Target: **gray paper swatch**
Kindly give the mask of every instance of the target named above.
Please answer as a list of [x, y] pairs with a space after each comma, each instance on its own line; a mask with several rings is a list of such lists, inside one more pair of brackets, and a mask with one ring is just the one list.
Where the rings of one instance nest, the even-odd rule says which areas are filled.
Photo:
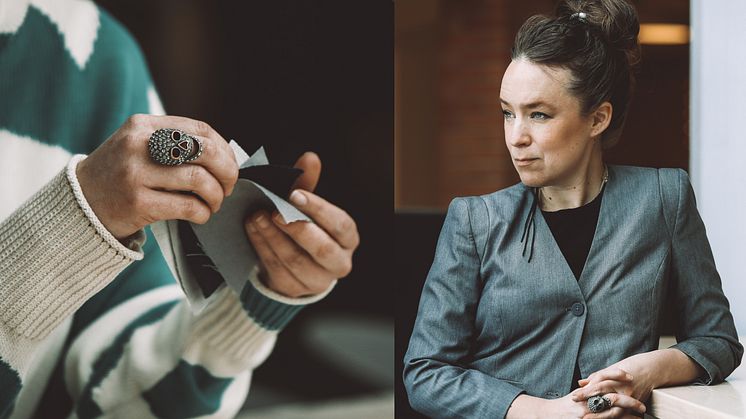
[[[282, 198], [258, 184], [248, 179], [239, 179], [231, 196], [225, 198], [219, 212], [213, 215], [205, 225], [191, 224], [204, 252], [214, 263], [214, 267], [236, 293], [240, 294], [249, 276], [258, 264], [258, 258], [247, 237], [243, 223], [249, 215], [261, 209], [269, 210], [276, 209], [288, 223], [299, 221], [311, 221], [308, 217]], [[234, 140], [230, 144], [233, 149], [240, 168], [269, 164], [263, 148], [259, 149], [253, 156], [249, 157]]]

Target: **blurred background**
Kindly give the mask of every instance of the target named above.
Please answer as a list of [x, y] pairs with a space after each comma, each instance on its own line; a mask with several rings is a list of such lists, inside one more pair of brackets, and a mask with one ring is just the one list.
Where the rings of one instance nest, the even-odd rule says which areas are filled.
[[393, 219], [393, 142], [393, 2], [383, 0], [277, 0], [261, 2], [174, 0], [121, 2], [104, 0], [96, 2], [131, 30], [143, 50], [166, 112], [207, 121], [226, 139], [236, 139], [250, 154], [263, 144], [271, 162], [290, 165], [307, 149], [319, 153], [324, 167], [317, 193], [349, 212], [357, 222], [362, 242], [355, 256], [353, 272], [326, 299], [302, 311], [281, 334], [273, 354], [254, 374], [250, 394], [240, 418], [389, 418], [393, 416], [393, 280], [389, 266]]
[[[395, 211], [397, 292], [396, 365], [396, 418], [421, 417], [410, 409], [401, 378], [403, 357], [411, 334], [422, 286], [433, 258], [436, 242], [449, 202], [456, 196], [486, 194], [519, 182], [505, 145], [499, 94], [502, 76], [510, 61], [510, 51], [515, 34], [526, 19], [535, 14], [552, 14], [556, 0], [508, 1], [504, 0], [397, 0], [395, 8]], [[690, 35], [690, 3], [682, 0], [634, 0], [641, 22], [642, 60], [638, 75], [636, 91], [622, 138], [617, 146], [606, 152], [607, 163], [690, 169]]]

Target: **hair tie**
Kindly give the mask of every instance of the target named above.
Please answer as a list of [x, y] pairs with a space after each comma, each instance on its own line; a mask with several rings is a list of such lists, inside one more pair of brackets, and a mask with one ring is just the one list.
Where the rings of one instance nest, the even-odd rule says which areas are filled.
[[576, 19], [582, 22], [586, 23], [587, 21], [587, 14], [583, 12], [575, 12], [577, 13], [573, 13], [570, 17], [570, 19]]

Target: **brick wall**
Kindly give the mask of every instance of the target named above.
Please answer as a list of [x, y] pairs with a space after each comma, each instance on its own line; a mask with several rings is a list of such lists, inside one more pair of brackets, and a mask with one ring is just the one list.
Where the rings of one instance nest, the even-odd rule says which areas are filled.
[[[489, 193], [519, 181], [504, 143], [503, 124], [499, 101], [501, 78], [508, 64], [513, 37], [524, 20], [534, 14], [552, 12], [554, 0], [537, 0], [518, 2], [503, 0], [396, 0], [396, 67], [395, 204], [397, 209], [422, 207], [444, 209], [453, 197]], [[688, 46], [642, 46], [643, 59], [634, 101], [619, 145], [605, 153], [609, 163], [664, 167], [688, 167]], [[641, 22], [688, 23], [688, 4], [667, 0], [661, 5], [646, 3], [637, 4]]]
[[[396, 200], [397, 208], [418, 207], [445, 208], [453, 197], [487, 193], [506, 187], [518, 181], [505, 145], [499, 96], [502, 75], [510, 60], [510, 50], [515, 32], [527, 16], [552, 9], [550, 1], [536, 1], [527, 6], [506, 0], [425, 1], [430, 8], [437, 2], [437, 10], [428, 25], [419, 24], [416, 29], [407, 26], [407, 7], [416, 8], [417, 0], [405, 0], [397, 3], [397, 37], [396, 41], [397, 59]], [[411, 44], [415, 38], [424, 39], [426, 33], [432, 38], [428, 48], [421, 44], [418, 49]], [[423, 80], [430, 80], [430, 85], [413, 88], [410, 83], [422, 84]], [[421, 63], [415, 72], [411, 62]], [[431, 159], [428, 165], [423, 159]]]
[[444, 21], [442, 27], [439, 63], [439, 134], [436, 143], [439, 187], [435, 199], [435, 206], [443, 207], [455, 196], [487, 193], [515, 183], [517, 179], [504, 143], [499, 95], [502, 74], [509, 63], [509, 53], [513, 37], [510, 28], [511, 16], [506, 13], [511, 2], [504, 0], [483, 0], [485, 1], [446, 2], [444, 6]]

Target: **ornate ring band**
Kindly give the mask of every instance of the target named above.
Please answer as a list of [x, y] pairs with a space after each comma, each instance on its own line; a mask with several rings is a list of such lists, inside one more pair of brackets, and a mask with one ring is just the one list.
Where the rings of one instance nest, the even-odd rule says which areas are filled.
[[606, 410], [611, 407], [611, 401], [608, 397], [604, 396], [596, 395], [598, 396], [593, 396], [587, 399], [587, 404], [588, 408], [591, 413], [597, 413]]
[[154, 131], [151, 135], [148, 143], [148, 147], [151, 158], [156, 162], [163, 165], [178, 165], [195, 160], [201, 155], [203, 148], [202, 141], [177, 129], [165, 128]]

